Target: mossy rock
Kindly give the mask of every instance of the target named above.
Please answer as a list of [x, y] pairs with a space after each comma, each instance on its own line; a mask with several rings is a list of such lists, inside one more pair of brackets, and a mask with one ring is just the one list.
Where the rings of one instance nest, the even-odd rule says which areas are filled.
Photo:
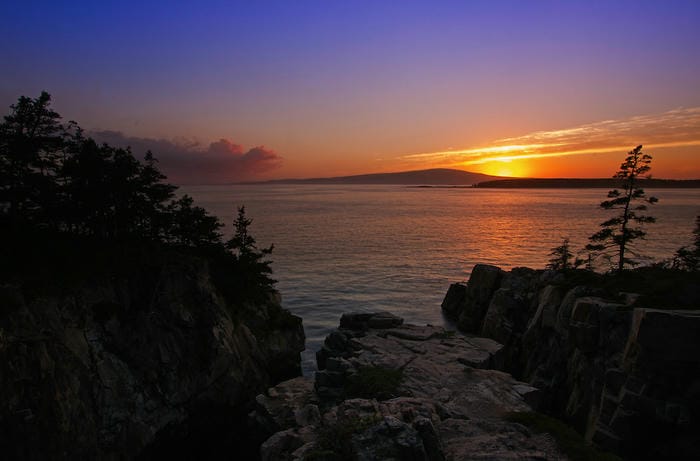
[[384, 400], [399, 396], [398, 388], [403, 379], [403, 370], [380, 367], [360, 367], [356, 373], [349, 376], [345, 384], [345, 393], [347, 397], [354, 398], [373, 398], [379, 400]]
[[610, 453], [597, 451], [594, 447], [587, 445], [583, 437], [572, 428], [560, 420], [535, 412], [513, 412], [506, 415], [505, 420], [521, 424], [538, 433], [548, 433], [555, 439], [560, 449], [573, 461], [622, 461], [622, 459], [615, 455]]

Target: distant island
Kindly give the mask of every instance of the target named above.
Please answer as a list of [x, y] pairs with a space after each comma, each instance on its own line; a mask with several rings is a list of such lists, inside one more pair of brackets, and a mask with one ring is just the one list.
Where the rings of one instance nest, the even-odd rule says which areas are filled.
[[435, 185], [442, 186], [455, 185], [470, 186], [483, 182], [502, 179], [502, 177], [494, 176], [454, 169], [440, 168], [401, 172], [368, 174], [323, 178], [293, 179], [284, 179], [250, 183], [246, 184], [333, 184], [398, 185]]
[[[428, 187], [467, 187], [490, 188], [615, 188], [620, 186], [620, 181], [612, 178], [507, 178], [455, 169], [438, 168], [421, 170], [387, 173], [368, 174], [322, 178], [286, 179], [239, 183], [240, 184], [279, 184], [340, 185], [398, 185]], [[641, 182], [648, 188], [700, 188], [700, 179], [686, 180], [660, 179], [645, 179]]]

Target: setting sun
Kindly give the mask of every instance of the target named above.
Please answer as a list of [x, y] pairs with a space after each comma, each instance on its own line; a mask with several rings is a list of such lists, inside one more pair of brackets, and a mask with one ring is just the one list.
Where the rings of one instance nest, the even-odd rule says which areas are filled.
[[512, 177], [526, 177], [530, 176], [530, 169], [526, 163], [522, 161], [516, 161], [508, 159], [499, 159], [480, 165], [460, 166], [460, 168], [470, 169], [477, 172], [495, 176]]

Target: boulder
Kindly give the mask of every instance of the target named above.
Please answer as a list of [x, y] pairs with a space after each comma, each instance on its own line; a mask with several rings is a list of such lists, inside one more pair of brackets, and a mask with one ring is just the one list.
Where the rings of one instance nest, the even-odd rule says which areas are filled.
[[441, 304], [442, 311], [447, 318], [453, 321], [457, 321], [462, 310], [463, 310], [466, 303], [467, 288], [465, 284], [459, 283], [455, 283], [450, 285], [446, 294]]
[[[571, 337], [572, 345], [578, 348], [585, 353], [596, 353], [603, 344], [609, 337], [611, 329], [609, 323], [612, 316], [624, 306], [616, 303], [611, 303], [601, 298], [593, 297], [582, 297], [575, 300], [572, 310], [569, 323], [569, 330]], [[603, 328], [601, 330], [601, 320], [603, 324]]]
[[297, 430], [289, 429], [274, 434], [270, 437], [261, 445], [260, 452], [260, 457], [261, 461], [277, 461], [285, 458], [287, 453], [293, 452], [297, 449], [301, 447], [306, 443], [304, 439]]
[[519, 326], [520, 321], [526, 314], [526, 307], [513, 290], [505, 288], [500, 288], [494, 293], [485, 315], [483, 325], [481, 331], [481, 335], [491, 338], [500, 343], [507, 344], [510, 340], [512, 335], [519, 330]]
[[555, 326], [556, 332], [564, 338], [568, 338], [570, 316], [577, 299], [582, 297], [591, 296], [596, 291], [587, 286], [577, 286], [568, 290], [561, 303], [557, 314]]
[[682, 368], [693, 369], [697, 368], [700, 362], [700, 311], [643, 309], [635, 309], [632, 322], [633, 326], [625, 352], [625, 358], [628, 363], [633, 360], [640, 366], [651, 372]]
[[554, 328], [559, 307], [561, 305], [563, 296], [560, 287], [553, 285], [548, 285], [539, 292], [538, 306], [536, 312], [528, 325], [528, 330], [533, 327], [548, 328]]
[[341, 316], [340, 323], [340, 329], [345, 329], [359, 331], [365, 330], [369, 328], [382, 329], [393, 328], [399, 326], [403, 323], [403, 319], [388, 312], [373, 312], [371, 313], [346, 313]]
[[477, 264], [472, 271], [467, 286], [466, 291], [465, 302], [457, 320], [460, 330], [469, 333], [478, 333], [482, 326], [484, 317], [488, 308], [493, 293], [499, 288], [504, 273], [499, 267], [481, 264]]
[[363, 431], [352, 436], [352, 444], [355, 449], [355, 458], [359, 461], [372, 461], [380, 459], [392, 459], [403, 460], [428, 461], [428, 459], [421, 436], [412, 426], [392, 416], [384, 416], [381, 420]]
[[248, 416], [260, 429], [269, 435], [284, 428], [293, 427], [298, 417], [303, 417], [299, 412], [314, 412], [305, 408], [309, 405], [317, 403], [313, 391], [314, 381], [307, 377], [299, 377], [285, 381], [272, 388], [268, 389], [266, 393], [258, 395], [255, 400], [256, 404], [254, 411]]

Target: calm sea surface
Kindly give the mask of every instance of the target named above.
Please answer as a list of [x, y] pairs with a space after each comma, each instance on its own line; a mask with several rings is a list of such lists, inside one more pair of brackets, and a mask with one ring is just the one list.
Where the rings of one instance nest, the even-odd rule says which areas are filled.
[[[227, 237], [237, 207], [245, 204], [248, 217], [253, 219], [251, 230], [260, 247], [274, 243], [273, 268], [285, 307], [303, 318], [307, 339], [307, 350], [302, 358], [305, 373], [315, 370], [315, 354], [329, 330], [337, 326], [341, 314], [348, 311], [385, 309], [400, 315], [410, 323], [445, 325], [439, 306], [450, 283], [466, 280], [475, 263], [491, 263], [506, 269], [518, 266], [545, 267], [550, 250], [568, 236], [575, 251], [582, 248], [603, 219], [611, 215], [598, 207], [607, 191], [603, 189], [496, 190], [485, 189], [415, 188], [399, 186], [257, 185], [253, 186], [191, 186], [180, 189], [194, 197], [196, 202], [227, 223]], [[657, 260], [670, 257], [678, 247], [690, 243], [695, 217], [700, 214], [700, 189], [666, 190], [646, 191], [661, 200], [648, 212], [659, 221], [646, 227], [649, 233], [643, 253]]]

